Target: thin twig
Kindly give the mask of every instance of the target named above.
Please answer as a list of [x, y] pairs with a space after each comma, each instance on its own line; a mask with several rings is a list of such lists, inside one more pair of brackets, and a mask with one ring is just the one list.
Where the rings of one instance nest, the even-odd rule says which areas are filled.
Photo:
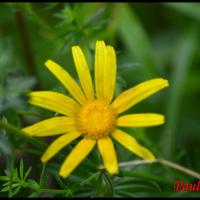
[[[155, 162], [160, 163], [167, 166], [175, 169], [189, 175], [198, 179], [200, 179], [200, 174], [192, 170], [177, 164], [167, 160], [163, 159], [158, 159], [154, 161], [144, 160], [139, 160], [124, 162], [119, 163], [119, 167], [132, 166], [134, 166], [144, 164], [148, 164], [157, 163]], [[99, 167], [100, 170], [105, 169], [105, 167], [101, 165]]]
[[192, 170], [177, 164], [167, 160], [161, 159], [159, 159], [156, 161], [162, 164], [166, 165], [175, 169], [183, 172], [198, 179], [200, 179], [200, 174]]
[[[135, 165], [146, 164], [150, 164], [154, 162], [155, 161], [145, 160], [137, 160], [135, 161], [130, 161], [131, 165]], [[120, 167], [127, 166], [129, 162], [122, 162], [124, 163], [119, 163], [119, 165]]]
[[[150, 164], [156, 161], [142, 160], [136, 160], [134, 161], [122, 162], [117, 165], [120, 167], [122, 167], [134, 165], [146, 164]], [[106, 168], [102, 165], [100, 165], [99, 168], [101, 170]]]

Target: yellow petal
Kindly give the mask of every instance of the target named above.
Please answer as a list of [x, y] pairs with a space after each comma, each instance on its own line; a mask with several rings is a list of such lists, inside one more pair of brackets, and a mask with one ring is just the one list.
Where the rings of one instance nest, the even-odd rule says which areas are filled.
[[104, 98], [106, 102], [110, 103], [112, 101], [115, 89], [116, 77], [116, 57], [115, 52], [113, 47], [109, 46], [107, 46], [107, 52], [108, 56], [107, 65], [105, 69], [104, 70]]
[[94, 92], [93, 87], [92, 80], [89, 69], [86, 59], [80, 47], [78, 46], [73, 46], [72, 49], [73, 58], [75, 63], [76, 68], [81, 84], [84, 92], [88, 100], [93, 100], [94, 98]]
[[115, 89], [116, 75], [116, 57], [115, 53], [114, 48], [110, 46], [106, 46], [104, 42], [102, 41], [98, 41], [96, 42], [95, 59], [95, 79], [96, 95], [98, 99], [104, 100], [109, 103], [111, 102], [114, 94]]
[[138, 86], [136, 86], [125, 91], [115, 99], [112, 105], [118, 113], [120, 113], [128, 109], [139, 102], [153, 94], [166, 87], [170, 85], [169, 84], [167, 80], [161, 78], [157, 78], [155, 79], [149, 80], [137, 85]]
[[155, 126], [160, 125], [164, 123], [164, 116], [160, 114], [148, 113], [144, 113], [146, 114], [131, 114], [122, 116], [117, 119], [117, 124], [118, 126], [127, 127], [144, 127]]
[[57, 78], [65, 87], [76, 100], [82, 105], [85, 103], [86, 103], [86, 99], [80, 87], [79, 86], [66, 70], [64, 70], [61, 66], [54, 62], [50, 60], [47, 60], [45, 64], [47, 67]]
[[95, 140], [87, 139], [82, 139], [74, 148], [70, 154], [67, 157], [61, 167], [60, 172], [59, 170], [59, 175], [63, 177], [67, 177], [80, 163], [90, 152], [93, 148], [96, 142]]
[[56, 112], [69, 116], [73, 116], [77, 111], [80, 107], [81, 106], [77, 103], [71, 98], [60, 93], [48, 91], [42, 91], [40, 92], [32, 92], [28, 95], [30, 95], [30, 99], [29, 102], [34, 105]]
[[76, 131], [72, 132], [65, 134], [61, 136], [52, 143], [47, 149], [41, 158], [41, 161], [44, 163], [48, 161], [50, 159], [64, 147], [75, 139], [79, 137], [82, 134], [79, 132]]
[[114, 146], [111, 139], [108, 137], [106, 138], [100, 139], [98, 140], [98, 144], [99, 150], [103, 159], [103, 162], [105, 167], [110, 174], [117, 174], [118, 172], [118, 165], [116, 153], [114, 147]]
[[23, 131], [27, 134], [32, 136], [36, 136], [40, 137], [49, 136], [60, 134], [71, 131], [74, 131], [76, 128], [75, 120], [71, 117], [59, 116], [61, 117], [55, 117], [45, 120], [42, 121], [30, 126], [23, 128], [22, 131]]
[[153, 154], [147, 149], [139, 144], [133, 137], [122, 131], [118, 129], [117, 129], [111, 134], [114, 139], [115, 139], [126, 148], [130, 151], [137, 155], [138, 156], [144, 159], [149, 160], [155, 160], [155, 158]]
[[103, 99], [103, 81], [104, 66], [106, 62], [106, 47], [104, 42], [102, 41], [98, 41], [96, 42], [95, 57], [95, 81], [96, 95], [98, 99]]

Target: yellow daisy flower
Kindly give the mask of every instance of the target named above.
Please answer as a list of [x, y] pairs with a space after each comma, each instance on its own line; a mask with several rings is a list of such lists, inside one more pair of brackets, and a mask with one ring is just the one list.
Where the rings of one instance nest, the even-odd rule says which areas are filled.
[[92, 80], [86, 59], [80, 47], [76, 46], [72, 46], [72, 52], [75, 65], [80, 81], [81, 87], [77, 84], [67, 71], [50, 59], [44, 64], [68, 90], [72, 97], [60, 93], [49, 91], [45, 91], [31, 92], [29, 102], [34, 105], [62, 114], [64, 116], [57, 116], [21, 129], [28, 135], [40, 137], [63, 134], [50, 145], [42, 156], [41, 160], [44, 164], [69, 143], [81, 136], [81, 141], [77, 144], [64, 161], [58, 174], [63, 177], [67, 177], [80, 163], [90, 152], [97, 143], [106, 170], [111, 174], [118, 174], [118, 164], [115, 149], [111, 138], [113, 138], [131, 152], [144, 159], [151, 160], [155, 159], [154, 155], [147, 149], [139, 144], [134, 138], [120, 129], [120, 127], [146, 127], [159, 125], [164, 123], [164, 115], [150, 113], [146, 114], [131, 114], [120, 116], [119, 115], [141, 101], [169, 85], [167, 80], [161, 78], [151, 79], [140, 84], [125, 91], [113, 100], [113, 96], [115, 91], [116, 75], [116, 68], [117, 68], [115, 51], [113, 47], [107, 45], [102, 41], [97, 41], [95, 52], [95, 68], [94, 72], [95, 82], [95, 92], [94, 90]]

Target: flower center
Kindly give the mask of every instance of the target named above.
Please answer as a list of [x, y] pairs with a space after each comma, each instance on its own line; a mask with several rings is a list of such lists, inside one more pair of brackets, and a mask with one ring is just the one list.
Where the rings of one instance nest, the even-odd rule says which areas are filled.
[[77, 122], [78, 127], [81, 132], [85, 135], [85, 137], [92, 139], [98, 139], [103, 138], [109, 135], [112, 130], [114, 129], [115, 125], [115, 114], [114, 110], [111, 106], [100, 100], [93, 100], [82, 106], [78, 113]]

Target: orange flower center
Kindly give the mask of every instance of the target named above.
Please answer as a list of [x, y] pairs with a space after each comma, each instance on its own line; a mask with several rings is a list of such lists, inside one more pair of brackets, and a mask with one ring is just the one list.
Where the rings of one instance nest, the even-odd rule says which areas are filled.
[[105, 137], [109, 135], [111, 131], [115, 128], [115, 114], [114, 110], [111, 106], [100, 100], [93, 100], [82, 106], [78, 113], [77, 122], [79, 129], [85, 136], [86, 137], [92, 139], [100, 139]]

